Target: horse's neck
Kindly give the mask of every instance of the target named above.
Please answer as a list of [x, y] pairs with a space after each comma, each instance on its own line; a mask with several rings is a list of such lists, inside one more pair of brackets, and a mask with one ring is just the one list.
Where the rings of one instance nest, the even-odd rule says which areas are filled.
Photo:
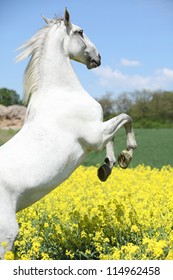
[[[43, 92], [43, 94], [47, 92], [47, 89], [50, 90], [50, 88], [63, 88], [65, 92], [66, 91], [72, 87], [76, 87], [76, 91], [81, 91], [82, 87], [71, 65], [69, 57], [65, 54], [64, 48], [63, 45], [63, 41], [62, 39], [58, 40], [54, 34], [49, 34], [49, 36], [45, 45], [45, 49], [40, 65], [40, 74], [41, 72], [40, 79], [40, 87]], [[61, 36], [61, 34], [58, 35]]]
[[[50, 107], [53, 109], [56, 103], [59, 106], [66, 106], [67, 102], [71, 102], [75, 99], [83, 96], [91, 98], [83, 88], [74, 71], [69, 58], [66, 54], [64, 50], [63, 42], [61, 38], [61, 34], [59, 34], [60, 38], [56, 38], [53, 33], [53, 28], [48, 35], [46, 40], [39, 67], [39, 79], [38, 88], [36, 92], [32, 95], [29, 103], [25, 121], [27, 123], [35, 120], [35, 118], [44, 112], [45, 118], [47, 110], [48, 110], [50, 114]], [[56, 110], [58, 112], [57, 107]]]

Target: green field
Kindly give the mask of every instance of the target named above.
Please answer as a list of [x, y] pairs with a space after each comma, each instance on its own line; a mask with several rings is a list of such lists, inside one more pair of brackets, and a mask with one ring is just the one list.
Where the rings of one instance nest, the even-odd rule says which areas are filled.
[[[173, 129], [165, 128], [160, 129], [135, 129], [136, 138], [138, 146], [134, 153], [133, 159], [129, 167], [134, 167], [140, 164], [150, 165], [152, 168], [156, 167], [160, 168], [164, 165], [169, 165], [173, 166]], [[88, 166], [92, 165], [101, 164], [104, 162], [105, 155], [105, 151], [99, 153], [93, 152], [88, 156], [84, 163], [84, 165]], [[126, 145], [125, 133], [124, 129], [120, 129], [116, 135], [115, 140], [116, 141], [115, 146], [115, 151], [116, 157], [121, 150], [125, 149]], [[0, 145], [1, 145], [16, 133], [12, 130], [0, 130]]]
[[[153, 168], [156, 167], [160, 168], [164, 165], [169, 165], [173, 166], [173, 129], [168, 129], [135, 129], [136, 138], [138, 146], [134, 153], [133, 159], [129, 167], [135, 167], [140, 164], [149, 165]], [[117, 133], [117, 135], [115, 138], [115, 150], [116, 158], [121, 150], [125, 149], [126, 143], [125, 133], [124, 129], [120, 129]], [[94, 153], [96, 152], [91, 153], [85, 161], [84, 164], [88, 166], [91, 165], [95, 165], [98, 163], [103, 163], [105, 156], [105, 150], [101, 153]]]
[[0, 129], [0, 145], [2, 145], [3, 144], [16, 134], [16, 130], [8, 129]]

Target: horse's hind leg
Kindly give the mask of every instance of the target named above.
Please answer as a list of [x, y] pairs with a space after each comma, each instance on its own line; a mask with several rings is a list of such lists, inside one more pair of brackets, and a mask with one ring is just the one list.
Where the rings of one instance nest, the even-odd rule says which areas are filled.
[[18, 232], [18, 225], [16, 220], [16, 216], [15, 212], [9, 203], [9, 200], [3, 200], [1, 195], [0, 202], [0, 259], [4, 259], [4, 256], [7, 251], [11, 251], [13, 247], [13, 244], [17, 236]]
[[11, 216], [9, 220], [7, 216], [5, 221], [5, 219], [2, 219], [0, 222], [0, 259], [4, 259], [5, 254], [7, 251], [11, 251], [13, 248], [13, 244], [17, 236], [18, 232], [18, 226], [16, 221], [13, 217], [13, 220]]

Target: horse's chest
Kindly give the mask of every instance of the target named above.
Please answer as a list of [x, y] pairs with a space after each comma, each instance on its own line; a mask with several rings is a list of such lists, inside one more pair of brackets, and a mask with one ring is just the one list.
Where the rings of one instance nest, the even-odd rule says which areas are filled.
[[99, 103], [94, 100], [95, 99], [87, 100], [84, 99], [80, 100], [75, 104], [72, 103], [69, 109], [69, 111], [67, 111], [68, 116], [72, 119], [73, 118], [76, 122], [81, 120], [87, 123], [92, 121], [93, 122], [102, 120], [103, 116], [103, 113], [102, 108]]

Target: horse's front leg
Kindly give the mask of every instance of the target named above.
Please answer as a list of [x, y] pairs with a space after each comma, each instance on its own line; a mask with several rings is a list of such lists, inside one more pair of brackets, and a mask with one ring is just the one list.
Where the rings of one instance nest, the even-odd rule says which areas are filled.
[[118, 157], [118, 162], [121, 168], [127, 168], [132, 158], [133, 152], [133, 151], [136, 147], [137, 146], [134, 133], [132, 126], [132, 119], [126, 114], [121, 114], [116, 117], [110, 120], [103, 123], [103, 140], [102, 142], [103, 148], [106, 144], [106, 155], [105, 164], [100, 167], [98, 171], [98, 176], [101, 181], [106, 181], [106, 180], [111, 173], [113, 166], [116, 162], [114, 154], [114, 149], [113, 140], [114, 136], [118, 129], [124, 126], [126, 131], [127, 141], [127, 150], [123, 150]]
[[111, 173], [113, 167], [116, 163], [116, 160], [114, 152], [114, 137], [113, 139], [109, 141], [106, 145], [106, 153], [105, 164], [102, 165], [98, 170], [98, 176], [101, 181], [106, 181], [109, 176]]

